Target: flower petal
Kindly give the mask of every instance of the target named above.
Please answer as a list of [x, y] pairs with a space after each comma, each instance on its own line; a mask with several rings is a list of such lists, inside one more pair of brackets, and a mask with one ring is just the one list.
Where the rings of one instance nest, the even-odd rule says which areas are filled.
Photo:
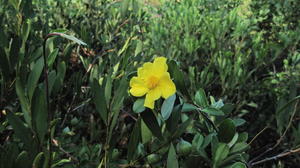
[[142, 79], [141, 79], [137, 77], [132, 77], [130, 81], [130, 86], [131, 88], [129, 92], [134, 96], [139, 97], [140, 97], [146, 94], [149, 90], [145, 85]]
[[166, 63], [167, 59], [164, 57], [159, 57], [155, 58], [153, 65], [154, 73], [159, 77], [160, 77], [164, 74], [163, 73], [167, 72], [168, 68], [167, 64]]
[[155, 89], [149, 90], [149, 91], [146, 96], [144, 106], [149, 108], [152, 109], [154, 108], [154, 104], [155, 100], [159, 99], [160, 98], [162, 93], [161, 92], [160, 88], [156, 87]]
[[153, 73], [153, 63], [147, 62], [148, 63], [144, 63], [142, 67], [138, 68], [138, 77], [142, 79], [145, 79]]
[[160, 89], [162, 93], [162, 97], [166, 99], [170, 96], [174, 94], [176, 91], [176, 87], [172, 80], [171, 80], [170, 76], [168, 72], [164, 73], [160, 79], [158, 86]]

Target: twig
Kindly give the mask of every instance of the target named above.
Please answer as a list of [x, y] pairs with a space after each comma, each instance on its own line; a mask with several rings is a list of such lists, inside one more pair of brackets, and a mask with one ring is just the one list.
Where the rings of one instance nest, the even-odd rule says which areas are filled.
[[63, 127], [67, 118], [67, 116], [71, 111], [71, 109], [74, 103], [75, 99], [77, 95], [77, 92], [75, 92], [70, 105], [68, 108], [66, 113], [62, 122], [61, 127]]
[[286, 151], [288, 152], [284, 152], [271, 157], [266, 158], [262, 160], [255, 162], [254, 162], [251, 164], [252, 166], [260, 164], [268, 161], [275, 160], [279, 158], [287, 156], [293, 154], [298, 153], [300, 152], [300, 148], [297, 148], [297, 149]]
[[[264, 152], [262, 153], [258, 156], [254, 158], [248, 162], [248, 164], [251, 168], [253, 165], [253, 163], [261, 162], [259, 161], [255, 161], [257, 160], [268, 153], [276, 148], [282, 141], [287, 132], [291, 125], [294, 117], [297, 110], [298, 102], [300, 101], [298, 101], [295, 103], [294, 110], [291, 116], [288, 124], [284, 132], [277, 141], [275, 145], [273, 147], [269, 148]], [[264, 158], [263, 160], [265, 160]]]
[[254, 140], [267, 129], [270, 127], [268, 126], [264, 127], [258, 134], [257, 133], [253, 139], [252, 137], [252, 140], [247, 144], [250, 145], [251, 145]]

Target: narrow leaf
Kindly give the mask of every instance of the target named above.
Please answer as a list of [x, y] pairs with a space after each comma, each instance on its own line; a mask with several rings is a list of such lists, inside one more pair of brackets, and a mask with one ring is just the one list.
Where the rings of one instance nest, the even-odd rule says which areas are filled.
[[40, 58], [34, 65], [30, 73], [27, 83], [28, 91], [28, 95], [29, 101], [31, 101], [34, 91], [37, 85], [38, 81], [40, 77], [44, 66], [43, 59], [44, 58]]
[[48, 126], [47, 117], [48, 119], [48, 114], [46, 102], [46, 97], [45, 92], [43, 89], [37, 88], [35, 92], [34, 97], [32, 102], [32, 106], [33, 122], [35, 123], [36, 131], [38, 134], [39, 139], [41, 143], [43, 142], [45, 134], [46, 134]]
[[49, 67], [51, 67], [55, 60], [58, 54], [59, 50], [58, 48], [57, 48], [53, 50], [48, 57], [48, 62], [47, 62]]
[[150, 109], [146, 108], [146, 110], [145, 111], [141, 113], [141, 116], [143, 120], [149, 129], [151, 130], [152, 134], [161, 140], [163, 140], [163, 135], [162, 137], [161, 129], [157, 121], [156, 117]]
[[138, 120], [135, 124], [134, 128], [131, 134], [128, 146], [128, 149], [127, 156], [129, 160], [135, 159], [133, 158], [138, 146], [140, 138], [140, 133], [141, 119], [138, 119]]
[[176, 153], [175, 149], [172, 143], [171, 143], [168, 154], [167, 163], [167, 168], [177, 168], [179, 167]]
[[133, 112], [138, 113], [140, 113], [144, 111], [145, 110], [144, 103], [145, 99], [141, 98], [139, 99], [138, 99], [134, 102], [133, 107]]
[[176, 99], [176, 94], [175, 94], [171, 96], [165, 100], [161, 108], [161, 113], [163, 120], [167, 120], [170, 116], [173, 109], [174, 104]]

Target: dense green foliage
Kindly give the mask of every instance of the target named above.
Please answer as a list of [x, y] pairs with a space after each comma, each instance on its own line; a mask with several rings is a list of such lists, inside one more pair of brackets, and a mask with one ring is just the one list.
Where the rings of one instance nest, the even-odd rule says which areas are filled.
[[[292, 154], [299, 152], [300, 138], [299, 108], [298, 104], [300, 84], [300, 0], [233, 0], [225, 1], [213, 0], [149, 1], [127, 0], [116, 1], [110, 0], [50, 0], [46, 1], [30, 0], [0, 0], [0, 168], [27, 167], [87, 167], [165, 167], [169, 168], [186, 167], [242, 168], [247, 167], [296, 167], [300, 161], [299, 156]], [[144, 99], [134, 97], [129, 94], [129, 81], [137, 72], [137, 68], [159, 56], [168, 57], [168, 68], [177, 88], [177, 93], [165, 100], [160, 98], [153, 110], [143, 107]]]

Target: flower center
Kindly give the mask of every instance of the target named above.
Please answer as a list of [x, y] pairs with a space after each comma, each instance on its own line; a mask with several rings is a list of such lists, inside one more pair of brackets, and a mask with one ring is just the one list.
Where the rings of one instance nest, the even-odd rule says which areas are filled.
[[153, 89], [154, 88], [158, 85], [159, 79], [158, 78], [154, 76], [150, 76], [147, 81], [147, 85], [149, 89]]

